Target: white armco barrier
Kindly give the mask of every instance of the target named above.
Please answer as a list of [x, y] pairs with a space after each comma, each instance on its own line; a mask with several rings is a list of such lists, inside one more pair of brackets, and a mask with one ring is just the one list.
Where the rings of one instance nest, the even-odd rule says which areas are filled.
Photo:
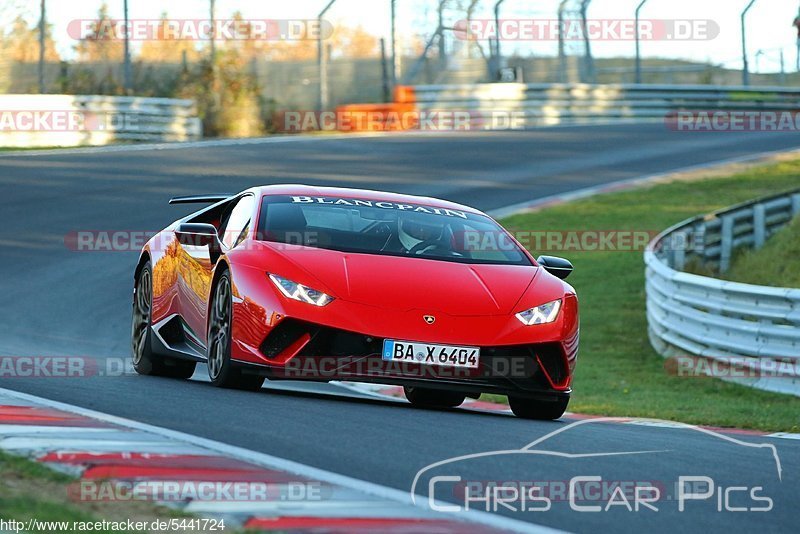
[[758, 286], [727, 281], [681, 272], [688, 260], [716, 266], [723, 272], [728, 268], [732, 251], [739, 247], [761, 247], [768, 237], [800, 213], [800, 190], [735, 206], [708, 216], [700, 216], [683, 222], [658, 235], [645, 252], [647, 315], [651, 344], [661, 356], [674, 358], [676, 371], [688, 375], [703, 374], [741, 383], [757, 388], [800, 396], [800, 289]]
[[79, 95], [0, 95], [0, 147], [31, 147], [101, 145], [119, 141], [183, 141], [202, 138], [202, 123], [198, 117], [195, 103], [191, 100], [155, 98]]
[[562, 124], [594, 123], [607, 121], [630, 122], [664, 121], [677, 111], [759, 111], [794, 112], [800, 107], [800, 89], [769, 87], [740, 87], [734, 86], [609, 84], [605, 85], [493, 83], [461, 85], [414, 85], [414, 103], [420, 112], [469, 112], [474, 122], [478, 121], [487, 129], [506, 129], [505, 118], [497, 118], [513, 113], [517, 127], [531, 127]]

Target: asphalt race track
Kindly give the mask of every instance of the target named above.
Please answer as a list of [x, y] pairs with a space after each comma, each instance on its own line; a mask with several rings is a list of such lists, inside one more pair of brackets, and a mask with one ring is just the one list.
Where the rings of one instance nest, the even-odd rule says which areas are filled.
[[[789, 133], [675, 133], [659, 124], [560, 128], [524, 132], [297, 139], [285, 142], [161, 150], [0, 156], [0, 202], [4, 231], [0, 236], [1, 354], [83, 356], [102, 359], [128, 356], [132, 272], [137, 256], [136, 252], [75, 252], [65, 247], [65, 235], [78, 230], [156, 231], [187, 212], [187, 208], [166, 206], [170, 196], [199, 193], [235, 192], [254, 185], [285, 182], [360, 187], [436, 196], [490, 210], [531, 199], [615, 181], [763, 152], [800, 147], [800, 136]], [[528, 422], [501, 414], [421, 411], [404, 403], [367, 398], [336, 385], [291, 387], [252, 394], [214, 389], [202, 379], [206, 368], [199, 366], [195, 381], [183, 382], [130, 375], [83, 378], [0, 378], [0, 386], [232, 444], [407, 491], [417, 471], [434, 462], [459, 455], [520, 447], [568, 424]], [[547, 481], [554, 488], [573, 477], [598, 475], [607, 481], [652, 481], [672, 497], [653, 510], [628, 511], [623, 505], [606, 512], [577, 512], [556, 495], [547, 512], [498, 510], [512, 518], [567, 530], [587, 532], [606, 527], [620, 532], [700, 530], [734, 532], [795, 529], [800, 471], [800, 441], [743, 435], [741, 441], [775, 444], [782, 468], [781, 481], [769, 449], [751, 447], [693, 430], [599, 422], [571, 428], [547, 441], [548, 449], [569, 453], [642, 452], [638, 454], [584, 457], [529, 455], [488, 456], [436, 468], [435, 473], [479, 481]], [[673, 486], [681, 475], [709, 476], [716, 484], [714, 498], [689, 502], [680, 513]], [[763, 487], [757, 493], [774, 499], [774, 509], [769, 513], [717, 511], [720, 505], [762, 507], [740, 491], [725, 504], [724, 489], [732, 486]], [[436, 497], [454, 500], [453, 493]]]

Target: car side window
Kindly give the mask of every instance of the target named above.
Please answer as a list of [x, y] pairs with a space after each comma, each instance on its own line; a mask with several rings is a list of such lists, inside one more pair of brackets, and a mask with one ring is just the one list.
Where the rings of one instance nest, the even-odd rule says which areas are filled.
[[252, 213], [254, 205], [254, 197], [251, 195], [246, 195], [237, 201], [235, 205], [224, 218], [220, 228], [220, 237], [223, 244], [226, 248], [233, 248], [239, 244], [248, 234], [250, 227]]

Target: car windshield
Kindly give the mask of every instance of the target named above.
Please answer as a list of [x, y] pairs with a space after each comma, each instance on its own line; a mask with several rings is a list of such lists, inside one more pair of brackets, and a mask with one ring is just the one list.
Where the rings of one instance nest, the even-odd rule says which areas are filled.
[[287, 196], [264, 196], [258, 226], [258, 239], [265, 241], [348, 252], [393, 256], [414, 257], [474, 264], [532, 265], [529, 258], [501, 227], [488, 217], [464, 211], [413, 204], [335, 197]]

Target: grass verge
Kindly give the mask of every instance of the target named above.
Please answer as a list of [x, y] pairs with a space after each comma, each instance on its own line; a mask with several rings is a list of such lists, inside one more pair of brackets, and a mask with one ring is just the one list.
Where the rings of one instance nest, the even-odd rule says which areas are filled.
[[740, 282], [767, 286], [800, 288], [800, 228], [800, 216], [771, 237], [761, 250], [741, 250], [736, 253], [729, 271], [720, 276], [725, 279]]
[[[800, 398], [760, 391], [710, 378], [690, 378], [671, 375], [666, 372], [664, 359], [655, 353], [648, 341], [645, 302], [643, 251], [543, 251], [533, 250], [534, 254], [543, 253], [566, 256], [574, 263], [576, 270], [569, 281], [577, 289], [581, 304], [581, 346], [570, 411], [590, 414], [657, 418], [697, 424], [779, 431], [800, 432]], [[511, 232], [660, 231], [689, 217], [714, 211], [743, 201], [797, 187], [800, 170], [800, 160], [791, 160], [745, 170], [734, 175], [700, 178], [690, 181], [676, 181], [633, 190], [599, 196], [508, 218], [502, 222]]]

